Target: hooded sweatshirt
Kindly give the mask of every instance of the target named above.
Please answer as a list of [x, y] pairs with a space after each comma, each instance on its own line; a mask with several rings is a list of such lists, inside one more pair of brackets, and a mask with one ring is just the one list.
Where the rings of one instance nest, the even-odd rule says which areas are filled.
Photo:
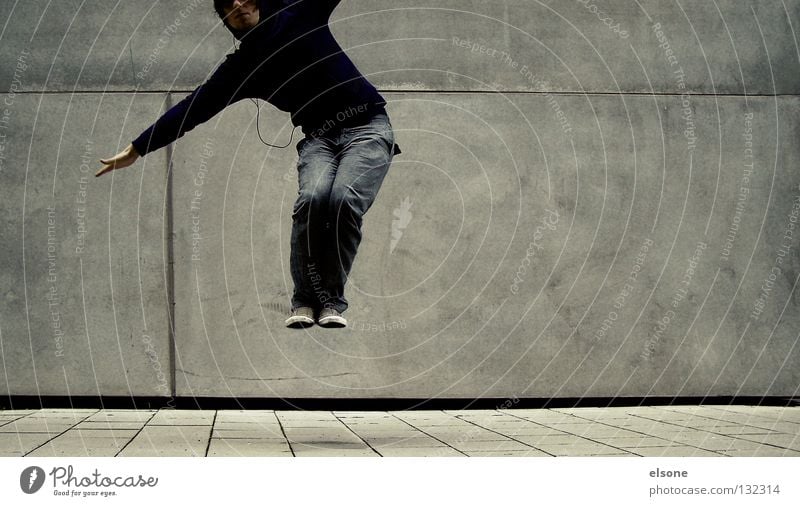
[[[131, 143], [141, 156], [173, 142], [198, 125], [210, 119], [229, 105], [245, 98], [261, 98], [280, 110], [291, 113], [291, 121], [307, 135], [330, 132], [339, 127], [357, 124], [380, 112], [385, 112], [386, 101], [375, 88], [358, 70], [333, 37], [328, 25], [330, 15], [340, 0], [258, 0], [259, 24], [247, 31], [237, 31], [224, 22], [235, 38], [241, 42], [239, 48], [227, 56], [206, 82], [170, 109]], [[393, 154], [400, 154], [399, 146], [395, 144]]]

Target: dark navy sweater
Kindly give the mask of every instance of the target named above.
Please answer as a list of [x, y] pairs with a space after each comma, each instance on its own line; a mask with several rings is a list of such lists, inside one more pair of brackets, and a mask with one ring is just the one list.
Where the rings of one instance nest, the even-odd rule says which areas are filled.
[[[309, 135], [331, 131], [337, 127], [360, 123], [376, 112], [385, 112], [386, 101], [375, 88], [358, 70], [333, 37], [328, 25], [330, 15], [340, 0], [258, 0], [260, 15], [259, 24], [244, 33], [225, 25], [241, 43], [238, 49], [228, 55], [207, 81], [198, 87], [187, 97], [170, 109], [131, 143], [142, 157], [174, 141], [198, 125], [210, 119], [227, 106], [245, 98], [262, 98], [279, 109], [290, 113], [293, 125], [302, 127], [303, 132]], [[400, 148], [395, 144], [394, 154], [400, 154]]]

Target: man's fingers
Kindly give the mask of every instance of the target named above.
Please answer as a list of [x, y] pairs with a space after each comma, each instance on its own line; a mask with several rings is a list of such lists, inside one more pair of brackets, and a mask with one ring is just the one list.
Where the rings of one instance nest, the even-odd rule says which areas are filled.
[[130, 166], [134, 163], [135, 159], [125, 152], [122, 152], [109, 159], [102, 159], [98, 160], [105, 166], [96, 172], [95, 177], [100, 176], [110, 171]]
[[113, 170], [114, 166], [106, 162], [102, 162], [106, 165], [99, 170], [98, 170], [95, 176], [98, 177], [109, 171]]

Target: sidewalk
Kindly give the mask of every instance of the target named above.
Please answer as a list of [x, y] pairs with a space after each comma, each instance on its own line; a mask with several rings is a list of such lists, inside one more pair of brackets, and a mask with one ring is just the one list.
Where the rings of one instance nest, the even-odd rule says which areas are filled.
[[57, 456], [299, 456], [621, 456], [800, 456], [800, 407], [757, 407], [741, 405], [726, 406], [682, 406], [501, 410], [354, 412], [321, 411], [139, 410], [56, 409], [0, 411], [0, 456], [52, 457]]

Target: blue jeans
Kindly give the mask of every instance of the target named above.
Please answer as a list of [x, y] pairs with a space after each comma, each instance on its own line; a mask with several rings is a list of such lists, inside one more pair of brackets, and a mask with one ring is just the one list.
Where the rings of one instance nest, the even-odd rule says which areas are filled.
[[296, 146], [299, 156], [298, 169], [299, 189], [292, 216], [293, 221], [290, 264], [294, 287], [291, 307], [333, 308], [342, 313], [348, 306], [344, 293], [344, 288], [361, 240], [362, 218], [374, 201], [395, 154], [401, 152], [394, 142], [393, 130], [388, 115], [380, 111], [360, 125], [334, 128], [318, 135], [307, 134]]

